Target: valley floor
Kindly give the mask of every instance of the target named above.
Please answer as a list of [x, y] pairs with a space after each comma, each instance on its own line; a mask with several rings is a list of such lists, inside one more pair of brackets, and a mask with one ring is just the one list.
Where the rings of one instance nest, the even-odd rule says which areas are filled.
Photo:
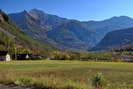
[[[5, 84], [7, 85], [12, 84], [20, 86], [29, 86], [33, 85], [37, 87], [49, 89], [92, 89], [91, 85], [91, 81], [90, 81], [93, 75], [94, 75], [98, 72], [103, 73], [106, 79], [108, 84], [107, 83], [106, 89], [133, 89], [133, 65], [132, 63], [112, 62], [93, 62], [69, 61], [57, 61], [49, 60], [46, 60], [42, 61], [20, 61], [4, 62], [0, 62], [0, 82], [1, 84]], [[4, 88], [7, 89], [9, 88]]]

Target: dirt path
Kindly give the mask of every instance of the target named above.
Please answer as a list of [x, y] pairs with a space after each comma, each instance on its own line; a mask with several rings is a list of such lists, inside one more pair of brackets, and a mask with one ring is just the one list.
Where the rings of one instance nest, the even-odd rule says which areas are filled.
[[0, 89], [36, 89], [34, 88], [29, 88], [17, 86], [9, 86], [0, 84]]

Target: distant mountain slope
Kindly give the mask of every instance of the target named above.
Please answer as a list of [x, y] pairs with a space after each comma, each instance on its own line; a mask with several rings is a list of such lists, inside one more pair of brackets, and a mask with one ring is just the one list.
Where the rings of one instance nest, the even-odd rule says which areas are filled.
[[124, 46], [133, 44], [133, 28], [128, 28], [130, 29], [126, 29], [110, 32], [104, 37], [104, 39], [94, 48], [98, 50], [101, 49], [108, 49], [115, 48], [119, 48]]
[[61, 46], [65, 48], [76, 49], [84, 49], [84, 50], [88, 48], [89, 48], [89, 41], [91, 37], [90, 38], [90, 34], [91, 34], [93, 33], [89, 31], [85, 28], [84, 27], [80, 22], [76, 21], [70, 21], [68, 22], [63, 24], [59, 26], [53, 30], [47, 32], [48, 38], [52, 39], [56, 42]]
[[46, 42], [56, 46], [57, 47], [61, 49], [66, 49], [64, 48], [70, 49], [68, 48], [75, 50], [87, 50], [89, 47], [89, 49], [97, 45], [104, 37], [107, 33], [113, 31], [121, 29], [125, 29], [128, 28], [133, 27], [133, 19], [126, 16], [114, 17], [106, 20], [100, 21], [91, 21], [83, 22], [75, 20], [71, 20], [54, 15], [51, 15], [44, 12], [40, 10], [36, 9], [33, 9], [29, 11], [25, 11], [18, 13], [8, 15], [24, 30], [21, 30], [30, 36], [34, 39], [45, 43]]
[[112, 17], [112, 18], [101, 21], [92, 21], [84, 22], [85, 25], [88, 26], [88, 29], [96, 32], [95, 33], [93, 36], [94, 39], [95, 37], [96, 41], [93, 43], [95, 44], [99, 43], [104, 37], [108, 32], [115, 31], [116, 30], [129, 28], [133, 27], [133, 19], [129, 17], [125, 16], [122, 16], [118, 17]]
[[55, 48], [50, 45], [46, 43], [42, 43], [38, 41], [36, 41], [32, 39], [19, 29], [10, 19], [1, 9], [0, 11], [0, 50], [5, 49], [3, 50], [8, 50], [8, 48], [10, 49], [14, 47], [19, 48], [23, 48], [27, 49], [25, 48], [32, 50], [51, 50]]

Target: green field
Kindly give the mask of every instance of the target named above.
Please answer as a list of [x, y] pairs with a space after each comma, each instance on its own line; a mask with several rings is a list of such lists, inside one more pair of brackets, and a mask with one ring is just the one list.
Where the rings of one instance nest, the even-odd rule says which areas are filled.
[[45, 60], [43, 61], [20, 61], [4, 62], [0, 62], [0, 83], [7, 84], [14, 84], [23, 86], [27, 86], [34, 85], [46, 89], [93, 89], [91, 85], [91, 84], [90, 78], [98, 72], [102, 72], [106, 79], [107, 85], [105, 88], [106, 89], [133, 89], [133, 65], [132, 63], [125, 63], [117, 62], [119, 63], [109, 62], [91, 62], [71, 61], [57, 61], [49, 60]]

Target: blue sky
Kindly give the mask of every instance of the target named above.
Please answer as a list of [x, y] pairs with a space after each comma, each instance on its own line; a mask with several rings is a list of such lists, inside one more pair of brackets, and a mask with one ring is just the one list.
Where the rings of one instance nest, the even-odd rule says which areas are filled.
[[0, 0], [0, 8], [2, 9], [8, 13], [19, 12], [25, 10], [29, 10], [33, 8], [37, 8], [42, 10], [47, 13], [56, 15], [67, 18], [81, 20], [81, 21], [96, 20], [101, 20], [109, 18], [115, 16], [119, 16], [123, 15], [133, 17], [133, 0]]

